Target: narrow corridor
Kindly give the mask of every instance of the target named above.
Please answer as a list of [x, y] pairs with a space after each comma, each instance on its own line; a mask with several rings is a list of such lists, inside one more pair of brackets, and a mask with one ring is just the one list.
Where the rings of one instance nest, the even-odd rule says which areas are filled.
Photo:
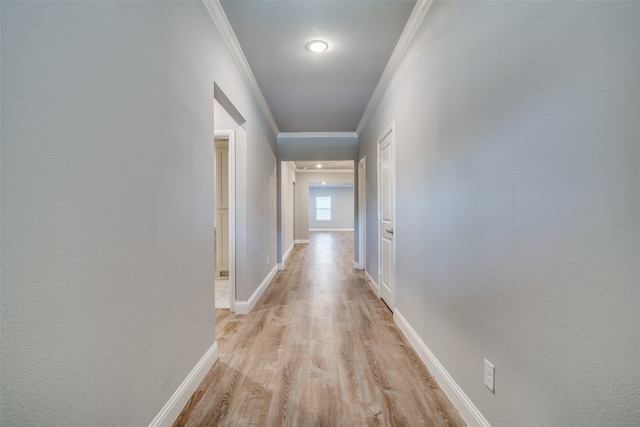
[[353, 232], [312, 232], [310, 244], [295, 247], [283, 271], [279, 272], [251, 314], [237, 315], [225, 310], [217, 310], [216, 331], [220, 356], [173, 426], [211, 426], [218, 425], [241, 426], [358, 426], [362, 425], [433, 426], [462, 426], [464, 422], [410, 347], [393, 321], [392, 314], [381, 300], [375, 296], [362, 273], [353, 269]]

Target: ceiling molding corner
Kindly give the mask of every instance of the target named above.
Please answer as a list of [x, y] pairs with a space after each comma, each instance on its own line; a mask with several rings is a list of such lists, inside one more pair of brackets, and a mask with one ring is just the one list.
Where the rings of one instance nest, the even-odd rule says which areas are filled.
[[278, 127], [252, 71], [248, 63], [237, 38], [219, 1], [220, 0], [203, 0], [203, 1], [213, 20], [220, 32], [243, 76], [255, 98], [261, 110], [275, 135], [276, 137], [280, 133]]
[[321, 173], [325, 174], [330, 173], [353, 173], [355, 169], [306, 169], [308, 170], [303, 169], [301, 170], [297, 170], [298, 173]]
[[354, 132], [281, 132], [277, 135], [279, 139], [287, 139], [291, 138], [295, 139], [312, 138], [357, 138], [358, 134]]
[[429, 10], [433, 0], [417, 0], [416, 4], [395, 47], [365, 110], [356, 130], [356, 134], [360, 135], [386, 87], [400, 64], [409, 45], [413, 39], [419, 27], [422, 23]]

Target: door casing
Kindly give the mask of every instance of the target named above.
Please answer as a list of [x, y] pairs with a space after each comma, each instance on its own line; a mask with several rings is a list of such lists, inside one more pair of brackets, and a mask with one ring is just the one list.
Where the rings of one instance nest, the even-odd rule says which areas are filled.
[[358, 265], [358, 269], [365, 270], [366, 268], [366, 155], [358, 163]]

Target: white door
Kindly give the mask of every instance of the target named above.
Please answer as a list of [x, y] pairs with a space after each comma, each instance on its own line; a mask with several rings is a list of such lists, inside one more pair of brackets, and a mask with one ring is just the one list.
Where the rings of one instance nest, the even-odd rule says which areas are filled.
[[380, 296], [391, 310], [394, 311], [395, 254], [394, 233], [395, 202], [394, 165], [394, 151], [393, 147], [394, 137], [394, 125], [392, 124], [382, 135], [378, 141], [378, 190], [379, 212], [379, 272]]

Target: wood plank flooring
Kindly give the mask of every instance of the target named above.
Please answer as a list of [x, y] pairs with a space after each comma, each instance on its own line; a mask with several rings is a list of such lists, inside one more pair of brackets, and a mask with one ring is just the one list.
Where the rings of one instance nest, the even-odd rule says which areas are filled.
[[465, 426], [464, 422], [397, 328], [387, 307], [373, 292], [360, 271], [353, 270], [353, 232], [312, 232], [310, 245], [296, 245], [282, 272], [278, 273], [251, 314], [237, 315], [226, 310], [217, 310], [216, 331], [220, 357], [185, 407], [173, 426], [421, 426]]

